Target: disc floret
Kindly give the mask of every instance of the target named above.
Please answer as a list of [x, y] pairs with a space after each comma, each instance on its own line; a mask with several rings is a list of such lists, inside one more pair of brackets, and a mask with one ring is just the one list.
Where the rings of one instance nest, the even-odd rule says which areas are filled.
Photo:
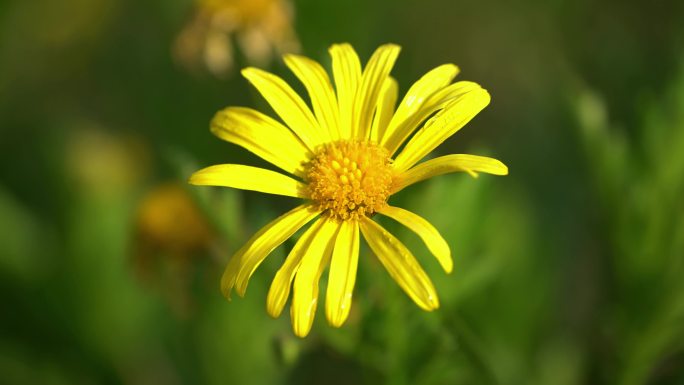
[[325, 215], [340, 220], [354, 220], [364, 216], [369, 216], [385, 207], [390, 194], [393, 176], [390, 157], [387, 150], [370, 142], [352, 141], [338, 141], [323, 146], [311, 162], [306, 176], [309, 184], [309, 191], [310, 197]]

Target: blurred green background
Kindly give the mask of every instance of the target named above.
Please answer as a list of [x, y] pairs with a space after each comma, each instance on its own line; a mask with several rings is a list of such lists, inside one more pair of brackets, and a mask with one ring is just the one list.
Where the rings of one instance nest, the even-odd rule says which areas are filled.
[[[226, 259], [258, 228], [296, 203], [292, 200], [224, 189], [186, 186], [190, 172], [216, 163], [264, 164], [254, 156], [209, 134], [208, 122], [216, 111], [231, 104], [267, 108], [236, 70], [254, 62], [298, 84], [276, 55], [272, 60], [256, 49], [263, 39], [209, 34], [192, 0], [139, 1], [93, 0], [1, 1], [0, 7], [0, 383], [7, 384], [615, 384], [684, 384], [684, 51], [684, 1], [446, 1], [294, 1], [278, 19], [297, 34], [291, 46], [329, 66], [327, 47], [336, 42], [351, 42], [365, 61], [381, 43], [394, 42], [404, 47], [393, 73], [403, 92], [428, 69], [452, 61], [463, 69], [459, 78], [479, 82], [492, 93], [492, 104], [437, 151], [492, 155], [510, 166], [509, 177], [448, 175], [408, 188], [393, 201], [429, 219], [451, 243], [455, 272], [446, 276], [412, 233], [384, 221], [411, 248], [435, 282], [443, 306], [436, 312], [424, 313], [405, 296], [367, 249], [363, 249], [352, 314], [343, 329], [329, 328], [320, 308], [312, 333], [304, 341], [293, 336], [287, 315], [273, 321], [265, 312], [265, 294], [292, 241], [276, 251], [255, 274], [246, 297], [228, 302], [220, 295], [219, 281]], [[178, 53], [178, 35], [194, 27], [200, 47], [212, 35], [212, 54]], [[234, 6], [253, 13], [260, 8], [248, 0]]]

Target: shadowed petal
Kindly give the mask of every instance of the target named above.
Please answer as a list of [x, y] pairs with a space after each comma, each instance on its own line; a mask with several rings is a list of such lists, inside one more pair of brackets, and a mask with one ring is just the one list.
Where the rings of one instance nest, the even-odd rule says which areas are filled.
[[320, 218], [304, 232], [291, 251], [288, 255], [284, 263], [276, 274], [269, 290], [267, 298], [267, 311], [271, 316], [275, 318], [279, 317], [288, 298], [292, 281], [304, 255], [308, 252], [312, 242], [317, 235], [325, 219]]
[[394, 236], [372, 220], [365, 217], [359, 221], [361, 231], [368, 244], [390, 275], [418, 306], [427, 311], [431, 311], [438, 308], [439, 304], [436, 292], [432, 283], [409, 250]]
[[420, 237], [430, 251], [436, 258], [444, 270], [448, 273], [452, 272], [453, 266], [450, 249], [447, 243], [435, 228], [426, 220], [416, 214], [398, 207], [387, 206], [378, 212], [393, 219], [410, 229]]
[[359, 230], [357, 221], [346, 221], [342, 223], [336, 238], [330, 266], [326, 297], [326, 315], [329, 323], [335, 327], [339, 327], [346, 321], [351, 307], [352, 299], [352, 294], [355, 282], [359, 255]]
[[324, 221], [309, 247], [309, 249], [303, 258], [297, 271], [293, 287], [293, 300], [291, 308], [291, 320], [294, 332], [298, 337], [304, 337], [309, 333], [314, 319], [318, 301], [319, 287], [319, 281], [322, 273], [330, 258], [334, 242], [335, 234], [339, 227], [339, 223], [329, 220]]
[[222, 292], [228, 297], [231, 289], [235, 286], [239, 295], [244, 296], [249, 279], [261, 262], [277, 247], [320, 213], [312, 209], [310, 205], [301, 205], [276, 219], [259, 230], [243, 247], [238, 250], [229, 263], [222, 279]]

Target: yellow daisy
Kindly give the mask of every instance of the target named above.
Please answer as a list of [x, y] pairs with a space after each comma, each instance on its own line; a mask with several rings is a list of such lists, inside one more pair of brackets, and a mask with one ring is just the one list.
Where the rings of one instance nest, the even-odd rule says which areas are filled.
[[396, 108], [398, 89], [396, 81], [389, 75], [400, 50], [397, 45], [389, 44], [378, 47], [363, 70], [356, 52], [348, 43], [330, 47], [334, 88], [327, 73], [319, 63], [302, 56], [285, 55], [283, 60], [307, 89], [313, 109], [280, 77], [255, 68], [245, 68], [242, 73], [262, 95], [284, 122], [279, 122], [253, 109], [241, 107], [229, 107], [218, 112], [211, 123], [211, 131], [220, 138], [243, 147], [289, 174], [238, 164], [214, 165], [191, 175], [190, 184], [222, 186], [300, 198], [302, 204], [263, 227], [229, 261], [222, 278], [222, 292], [228, 297], [233, 288], [244, 297], [249, 278], [268, 254], [308, 223], [313, 222], [296, 243], [272, 282], [267, 299], [267, 311], [273, 318], [280, 315], [293, 287], [293, 296], [290, 313], [295, 334], [303, 338], [310, 331], [318, 302], [319, 279], [329, 264], [325, 311], [329, 323], [337, 328], [344, 323], [349, 313], [357, 268], [361, 235], [390, 275], [417, 305], [428, 312], [440, 306], [434, 286], [411, 252], [395, 237], [371, 218], [377, 213], [392, 218], [417, 234], [448, 274], [452, 269], [451, 253], [447, 243], [430, 223], [414, 213], [388, 204], [390, 196], [408, 186], [434, 176], [463, 171], [475, 177], [480, 172], [506, 176], [508, 168], [497, 159], [465, 154], [446, 155], [418, 163], [435, 148], [460, 129], [490, 102], [490, 94], [477, 84], [469, 81], [451, 82], [460, 70], [453, 64], [442, 65], [428, 72], [410, 88]]

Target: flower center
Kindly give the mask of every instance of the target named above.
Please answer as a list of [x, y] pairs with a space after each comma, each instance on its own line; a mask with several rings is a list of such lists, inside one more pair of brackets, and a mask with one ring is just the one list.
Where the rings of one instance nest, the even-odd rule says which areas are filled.
[[363, 216], [369, 216], [386, 206], [386, 202], [390, 194], [393, 174], [388, 151], [384, 148], [368, 142], [350, 141], [338, 141], [324, 146], [311, 161], [306, 177], [308, 182], [310, 197], [324, 214], [336, 219], [342, 220], [357, 219]]

